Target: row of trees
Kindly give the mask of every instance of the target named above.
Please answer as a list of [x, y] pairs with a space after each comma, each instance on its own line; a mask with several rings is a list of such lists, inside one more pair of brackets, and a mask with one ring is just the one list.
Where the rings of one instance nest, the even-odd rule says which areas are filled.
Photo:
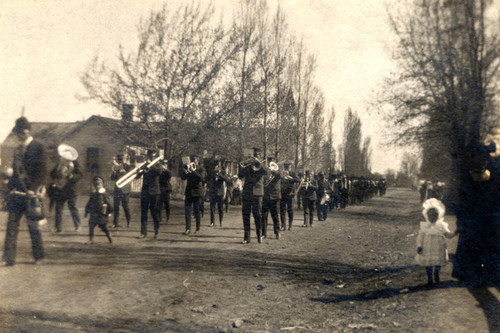
[[[168, 157], [176, 157], [195, 151], [197, 146], [236, 161], [243, 157], [243, 150], [254, 146], [262, 148], [265, 156], [273, 156], [282, 161], [290, 161], [299, 169], [336, 171], [336, 155], [333, 125], [335, 114], [333, 109], [326, 111], [323, 93], [315, 82], [316, 56], [307, 51], [303, 41], [289, 32], [286, 15], [279, 6], [272, 14], [265, 0], [241, 0], [230, 24], [222, 19], [214, 19], [215, 7], [211, 5], [203, 6], [198, 2], [186, 2], [175, 8], [168, 4], [139, 23], [138, 30], [138, 47], [133, 53], [119, 47], [117, 63], [109, 64], [95, 58], [81, 78], [89, 98], [110, 106], [126, 120], [137, 120], [147, 126], [149, 137], [147, 141], [162, 145]], [[344, 141], [352, 146], [361, 140], [360, 119]], [[362, 149], [367, 150], [363, 161], [365, 170], [369, 167], [369, 140]], [[352, 167], [356, 162], [344, 157], [344, 166], [354, 173], [359, 170]], [[343, 156], [360, 152], [350, 147], [344, 150]], [[352, 112], [349, 121], [354, 123]]]
[[460, 182], [467, 173], [469, 164], [467, 150], [468, 145], [482, 143], [493, 127], [497, 126], [498, 91], [500, 58], [499, 27], [498, 16], [490, 20], [491, 11], [498, 7], [498, 1], [486, 0], [417, 0], [409, 3], [404, 1], [402, 6], [393, 6], [390, 15], [390, 22], [399, 42], [395, 57], [401, 73], [388, 82], [384, 102], [393, 105], [393, 111], [388, 115], [393, 122], [398, 141], [405, 144], [412, 142], [419, 144], [423, 152], [421, 176], [428, 179], [446, 176], [448, 180]]

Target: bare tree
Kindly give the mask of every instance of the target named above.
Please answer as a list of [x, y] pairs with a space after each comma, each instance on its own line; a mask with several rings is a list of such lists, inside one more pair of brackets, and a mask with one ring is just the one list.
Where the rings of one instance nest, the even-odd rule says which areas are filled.
[[[214, 9], [212, 5], [203, 9], [199, 3], [192, 2], [173, 10], [166, 5], [160, 11], [151, 13], [148, 19], [141, 22], [138, 28], [139, 45], [136, 52], [128, 53], [120, 46], [117, 66], [106, 65], [96, 58], [80, 79], [87, 90], [88, 98], [112, 106], [119, 114], [131, 109], [123, 105], [132, 105], [135, 117], [151, 129], [152, 136], [165, 140], [164, 150], [168, 151], [167, 139], [171, 139], [171, 145], [180, 140], [186, 141], [186, 133], [181, 133], [178, 126], [169, 131], [169, 123], [199, 122], [202, 117], [201, 104], [211, 92], [212, 83], [218, 78], [222, 70], [235, 55], [239, 48], [238, 44], [231, 40], [220, 22], [215, 24], [212, 20]], [[161, 127], [156, 126], [159, 122], [163, 123]]]
[[344, 165], [343, 170], [348, 175], [360, 175], [362, 162], [361, 159], [362, 154], [361, 151], [361, 122], [358, 116], [349, 108], [347, 111], [344, 122], [343, 145], [343, 159]]
[[494, 117], [494, 97], [498, 92], [498, 76], [500, 44], [498, 38], [498, 22], [489, 23], [486, 15], [488, 6], [493, 1], [481, 0], [420, 0], [413, 2], [403, 10], [392, 10], [390, 16], [392, 27], [399, 41], [399, 46], [395, 55], [401, 70], [401, 75], [390, 81], [386, 100], [394, 106], [395, 112], [390, 114], [396, 129], [401, 129], [398, 133], [400, 141], [429, 142], [423, 148], [439, 146], [442, 154], [450, 156], [451, 165], [450, 174], [452, 179], [462, 179], [466, 172], [466, 145], [480, 142], [488, 132], [489, 121]]

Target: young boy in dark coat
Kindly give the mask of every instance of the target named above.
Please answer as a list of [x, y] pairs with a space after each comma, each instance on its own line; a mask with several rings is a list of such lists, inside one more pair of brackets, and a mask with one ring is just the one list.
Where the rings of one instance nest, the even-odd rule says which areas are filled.
[[85, 218], [90, 214], [89, 223], [89, 240], [88, 244], [93, 244], [94, 227], [97, 226], [105, 233], [110, 243], [112, 243], [112, 239], [108, 229], [107, 230], [108, 215], [109, 217], [114, 209], [104, 186], [103, 178], [96, 176], [93, 179], [93, 191], [85, 208]]

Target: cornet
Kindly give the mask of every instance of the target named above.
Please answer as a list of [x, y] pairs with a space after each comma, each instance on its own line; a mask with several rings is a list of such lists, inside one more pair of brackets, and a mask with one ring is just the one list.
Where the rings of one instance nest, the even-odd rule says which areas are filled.
[[196, 164], [195, 162], [191, 162], [187, 164], [184, 164], [183, 166], [185, 173], [190, 173], [196, 171], [197, 167], [196, 168]]
[[137, 174], [143, 170], [145, 168], [150, 168], [156, 164], [163, 159], [163, 156], [159, 156], [148, 164], [148, 160], [127, 173], [119, 179], [117, 180], [116, 185], [119, 189], [123, 187], [129, 183], [134, 179], [136, 178]]

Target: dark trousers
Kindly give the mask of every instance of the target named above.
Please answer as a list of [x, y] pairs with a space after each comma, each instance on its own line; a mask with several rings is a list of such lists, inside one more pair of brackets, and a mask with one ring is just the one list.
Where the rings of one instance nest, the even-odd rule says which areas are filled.
[[119, 193], [114, 195], [113, 206], [113, 210], [114, 214], [113, 225], [118, 227], [119, 223], [118, 221], [119, 217], [119, 211], [120, 205], [122, 206], [124, 211], [127, 222], [127, 226], [128, 224], [129, 226], [131, 217], [130, 218], [129, 202], [129, 198], [130, 194], [128, 193]]
[[323, 221], [326, 220], [327, 216], [328, 207], [327, 204], [321, 205], [319, 201], [317, 203], [317, 211], [318, 219], [319, 221]]
[[215, 220], [215, 213], [216, 205], [218, 211], [220, 224], [222, 225], [223, 218], [224, 212], [224, 203], [223, 196], [214, 194], [216, 195], [211, 195], [210, 200], [210, 220], [211, 224], [213, 224]]
[[298, 191], [297, 196], [297, 205], [298, 209], [300, 209], [304, 199], [302, 194], [301, 191]]
[[170, 216], [170, 198], [171, 192], [169, 191], [161, 191], [160, 198], [159, 217], [160, 221], [162, 219], [161, 214], [162, 216], [161, 211], [164, 207], [165, 209], [166, 216], [166, 220], [168, 223]]
[[303, 201], [304, 215], [304, 225], [308, 226], [306, 225], [312, 226], [313, 222], [314, 208], [315, 201], [308, 199], [310, 198], [304, 197]]
[[250, 198], [242, 198], [242, 211], [244, 231], [244, 240], [250, 241], [251, 226], [250, 225], [250, 215], [252, 212], [254, 219], [257, 237], [260, 237], [262, 228], [261, 219], [261, 215], [263, 198], [260, 196], [253, 196]]
[[[17, 237], [19, 229], [20, 220], [26, 209], [26, 198], [23, 196], [14, 195], [9, 198], [8, 207], [9, 214], [8, 218], [5, 242], [4, 246], [3, 261], [11, 265], [15, 264], [17, 241]], [[31, 239], [32, 247], [32, 253], [35, 260], [38, 260], [44, 257], [41, 233], [38, 228], [38, 220], [34, 220], [26, 218], [28, 224], [28, 228]]]
[[76, 203], [77, 195], [66, 197], [57, 197], [55, 205], [55, 226], [57, 231], [59, 232], [63, 229], [61, 228], [62, 220], [62, 211], [65, 203], [67, 200], [68, 205], [73, 221], [75, 228], [78, 228], [80, 225], [80, 220], [78, 211], [76, 207]]
[[97, 225], [104, 232], [110, 242], [112, 242], [111, 236], [108, 229], [107, 228], [106, 217], [99, 216], [95, 216], [91, 215], [89, 219], [89, 238], [91, 242], [93, 239], [94, 233], [94, 229]]
[[198, 231], [200, 228], [201, 220], [202, 198], [200, 197], [196, 197], [186, 196], [185, 199], [185, 218], [186, 230], [190, 230], [191, 228], [191, 214], [192, 210], [191, 209], [193, 208], [195, 220], [196, 222], [196, 230]]
[[291, 228], [293, 223], [294, 214], [293, 213], [293, 196], [288, 196], [286, 197], [281, 199], [280, 204], [280, 212], [281, 224], [282, 228], [286, 228], [286, 212], [288, 212], [288, 224], [289, 228]]
[[147, 226], [148, 210], [149, 208], [154, 224], [155, 235], [157, 234], [159, 229], [159, 223], [158, 204], [160, 195], [154, 195], [141, 193], [141, 235], [147, 236]]
[[262, 217], [262, 236], [267, 236], [268, 213], [270, 211], [273, 222], [273, 230], [275, 234], [279, 234], [280, 224], [278, 214], [278, 208], [281, 200], [274, 200], [267, 198], [263, 200]]

